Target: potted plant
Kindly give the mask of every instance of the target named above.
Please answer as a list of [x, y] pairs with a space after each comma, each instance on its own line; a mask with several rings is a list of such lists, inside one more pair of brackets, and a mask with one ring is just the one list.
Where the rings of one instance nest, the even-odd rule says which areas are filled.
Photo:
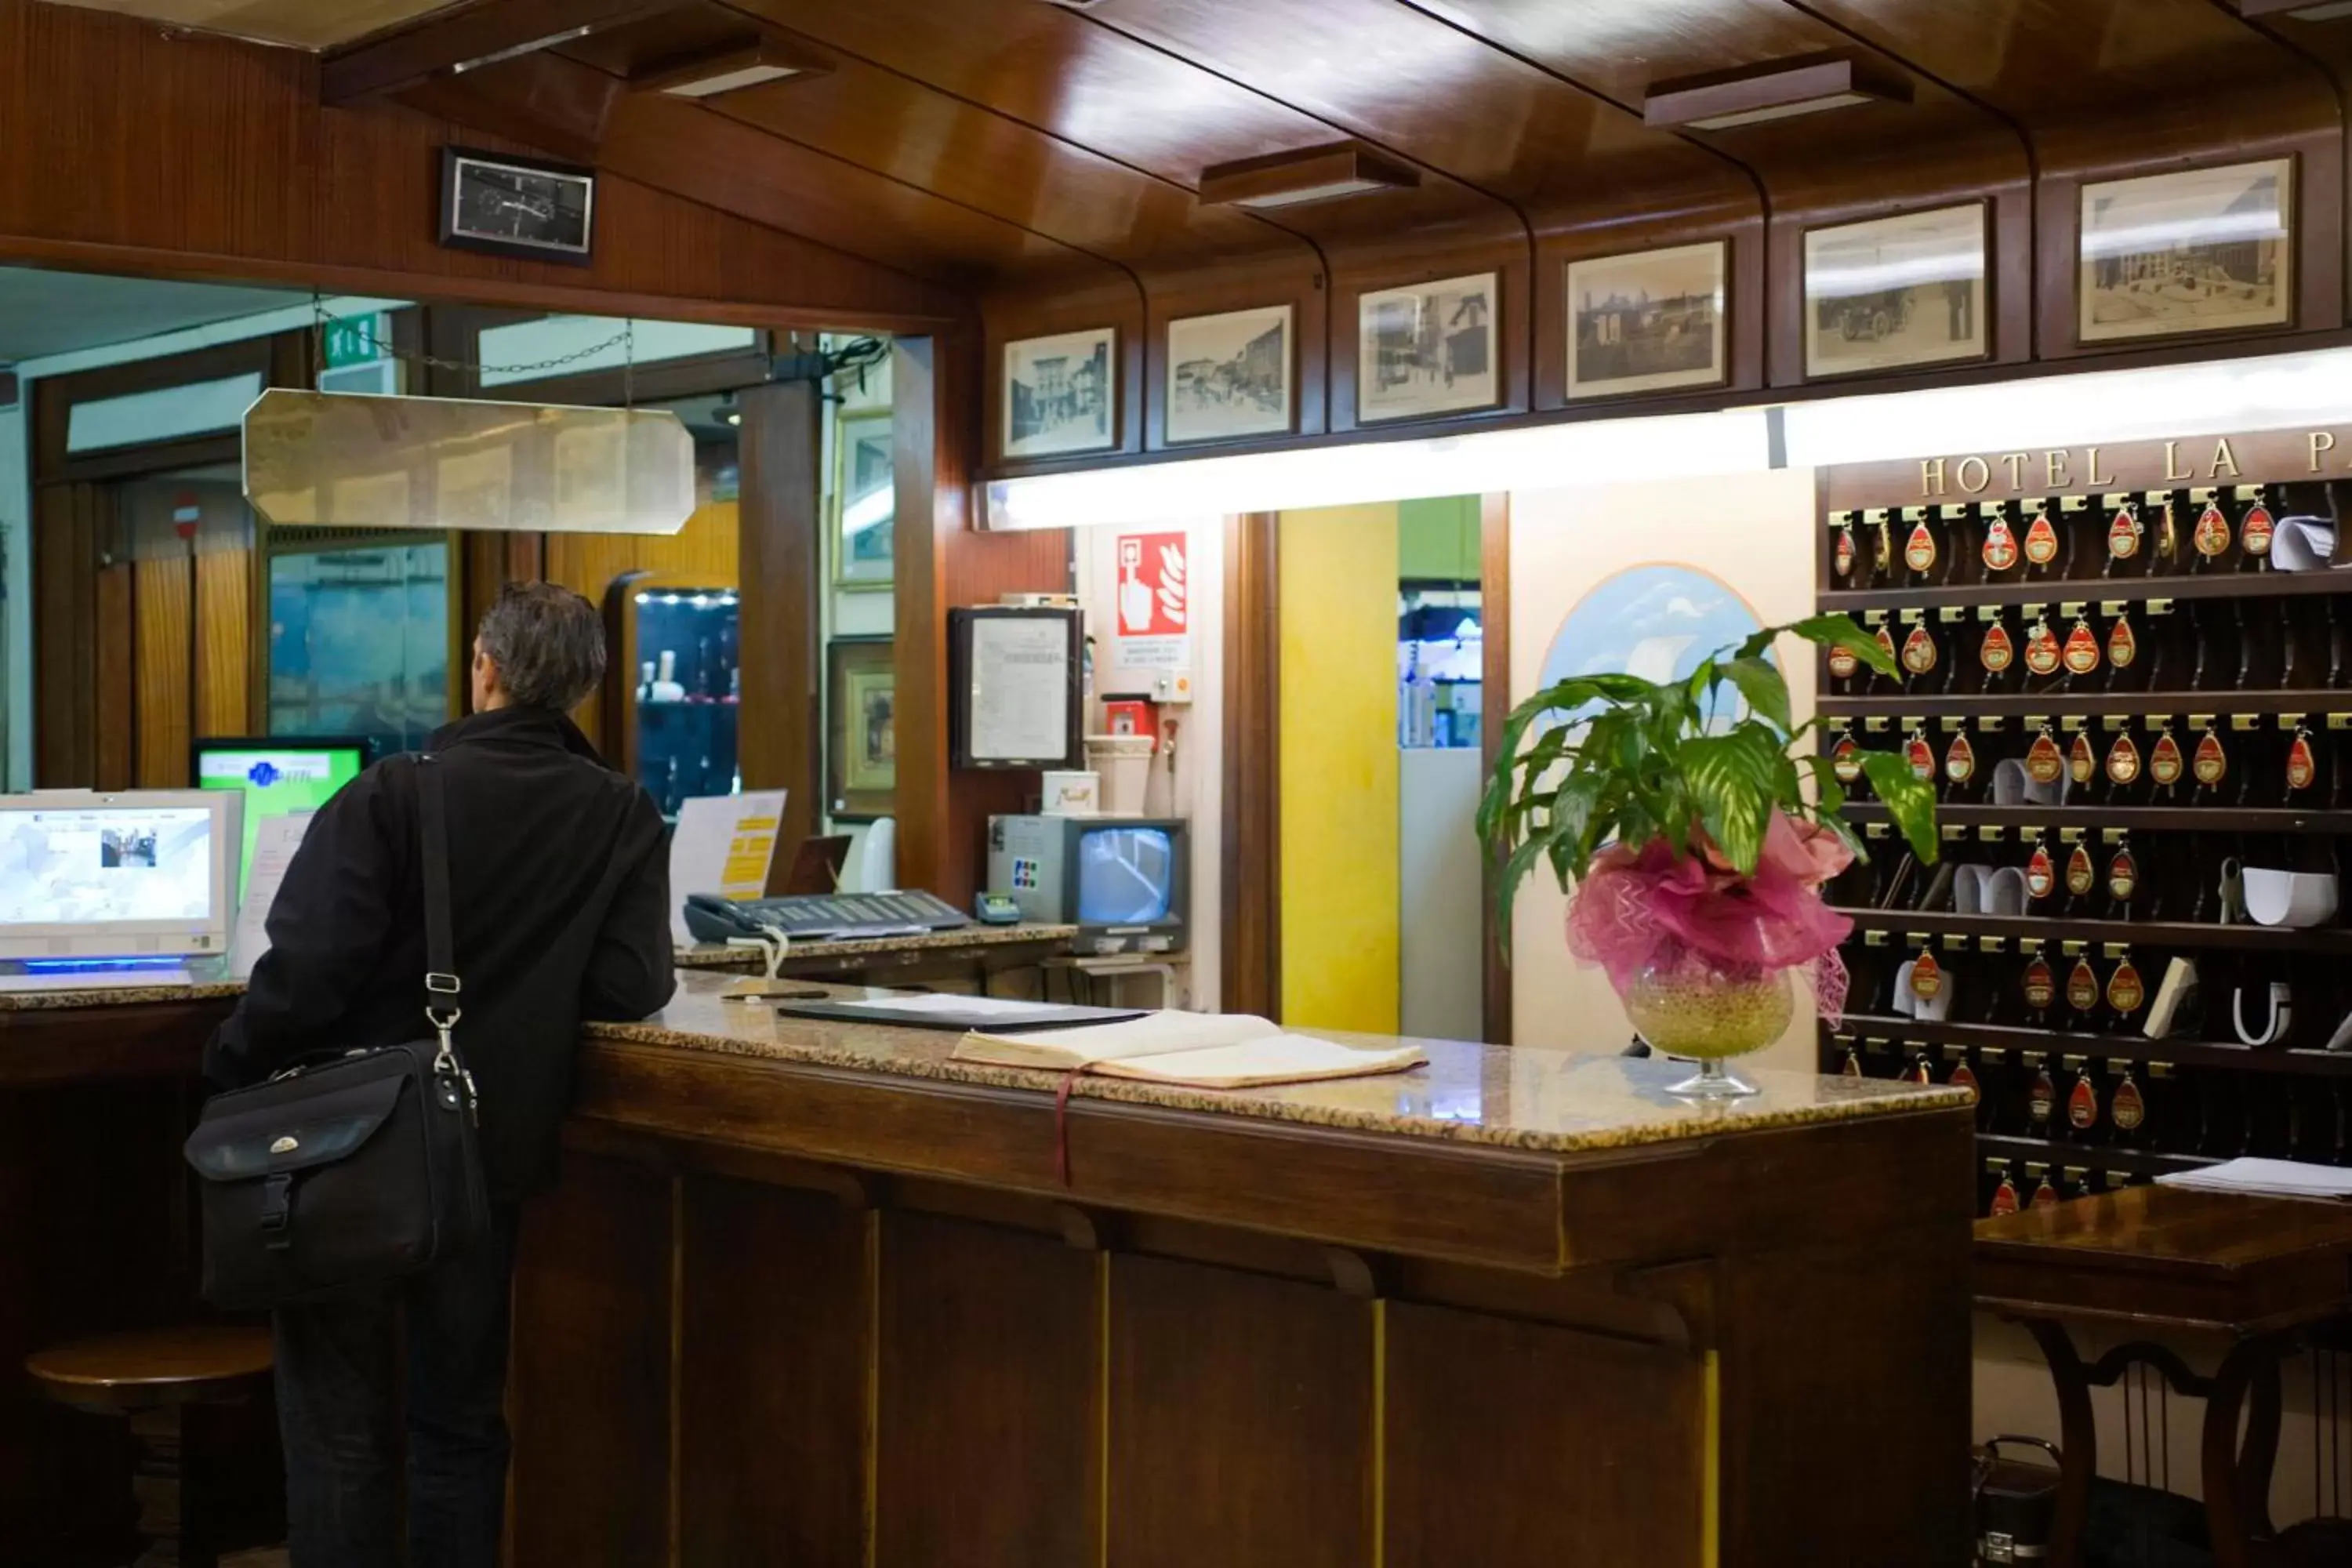
[[[1853, 922], [1827, 907], [1821, 888], [1865, 850], [1839, 814], [1847, 795], [1830, 757], [1790, 752], [1819, 722], [1793, 726], [1786, 682], [1767, 656], [1781, 633], [1848, 652], [1875, 671], [1899, 678], [1899, 667], [1877, 638], [1841, 614], [1765, 629], [1706, 658], [1687, 679], [1660, 683], [1621, 673], [1575, 676], [1537, 693], [1510, 713], [1476, 821], [1482, 841], [1499, 867], [1497, 890], [1507, 944], [1514, 893], [1538, 862], [1547, 862], [1570, 902], [1567, 944], [1580, 961], [1604, 968], [1641, 1037], [1664, 1055], [1699, 1058], [1702, 1070], [1674, 1091], [1713, 1099], [1755, 1092], [1724, 1068], [1725, 1058], [1764, 1048], [1784, 1032], [1794, 1011], [1789, 971], [1809, 969], [1820, 1011], [1834, 1022], [1843, 1005], [1846, 974], [1837, 952]], [[1865, 751], [1848, 754], [1923, 863], [1937, 858], [1934, 784], [1898, 753]]]

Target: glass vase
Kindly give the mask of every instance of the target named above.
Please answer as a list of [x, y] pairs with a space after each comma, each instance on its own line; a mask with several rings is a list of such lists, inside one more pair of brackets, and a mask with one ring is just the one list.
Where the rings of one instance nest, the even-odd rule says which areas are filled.
[[1714, 1100], [1759, 1093], [1757, 1088], [1728, 1072], [1726, 1060], [1761, 1050], [1780, 1037], [1793, 1018], [1794, 998], [1788, 970], [1717, 962], [1685, 951], [1654, 963], [1637, 974], [1623, 998], [1630, 1019], [1643, 1040], [1658, 1054], [1699, 1061], [1697, 1074], [1670, 1087], [1669, 1093]]

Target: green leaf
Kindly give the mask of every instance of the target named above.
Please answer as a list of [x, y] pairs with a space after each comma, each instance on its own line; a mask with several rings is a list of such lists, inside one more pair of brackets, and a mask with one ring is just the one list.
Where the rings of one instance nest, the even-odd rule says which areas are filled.
[[1865, 751], [1859, 753], [1859, 761], [1873, 787], [1922, 864], [1932, 863], [1939, 858], [1939, 842], [1935, 822], [1936, 792], [1932, 782], [1918, 779], [1905, 758], [1894, 752]]
[[1790, 634], [1824, 647], [1839, 645], [1850, 649], [1861, 662], [1878, 672], [1900, 679], [1900, 666], [1879, 644], [1875, 636], [1842, 613], [1813, 616], [1779, 627], [1766, 628], [1751, 636], [1738, 649], [1739, 657], [1753, 657], [1768, 650], [1780, 634]]
[[1757, 716], [1774, 725], [1778, 731], [1786, 736], [1792, 725], [1790, 699], [1785, 681], [1777, 668], [1760, 658], [1741, 656], [1726, 666], [1726, 673]]
[[1759, 730], [1743, 729], [1720, 736], [1699, 737], [1684, 742], [1678, 750], [1682, 773], [1709, 837], [1733, 867], [1744, 874], [1754, 870], [1775, 804], [1773, 782], [1782, 757], [1777, 746]]
[[1496, 885], [1497, 927], [1502, 954], [1507, 964], [1511, 955], [1512, 916], [1517, 892], [1520, 884], [1544, 852], [1544, 844], [1540, 838], [1531, 838], [1513, 851], [1499, 873]]

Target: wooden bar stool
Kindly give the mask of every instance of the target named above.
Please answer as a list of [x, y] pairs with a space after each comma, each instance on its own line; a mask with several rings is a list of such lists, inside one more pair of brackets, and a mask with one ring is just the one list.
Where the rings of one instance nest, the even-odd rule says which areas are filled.
[[147, 1542], [135, 1568], [213, 1568], [219, 1549], [203, 1497], [184, 1500], [183, 1416], [188, 1406], [237, 1405], [267, 1394], [272, 1364], [271, 1339], [266, 1328], [189, 1327], [94, 1337], [45, 1349], [27, 1358], [26, 1369], [47, 1397], [77, 1409], [126, 1419], [139, 1451], [132, 1483], [138, 1531]]

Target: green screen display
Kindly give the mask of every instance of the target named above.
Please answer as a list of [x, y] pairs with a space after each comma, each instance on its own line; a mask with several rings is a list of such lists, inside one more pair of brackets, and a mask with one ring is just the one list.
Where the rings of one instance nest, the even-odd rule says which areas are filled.
[[203, 789], [239, 789], [245, 794], [243, 837], [236, 887], [240, 901], [250, 868], [261, 818], [317, 809], [362, 770], [362, 753], [357, 746], [305, 746], [296, 742], [264, 746], [237, 746], [220, 750], [200, 749], [197, 755], [197, 784]]

